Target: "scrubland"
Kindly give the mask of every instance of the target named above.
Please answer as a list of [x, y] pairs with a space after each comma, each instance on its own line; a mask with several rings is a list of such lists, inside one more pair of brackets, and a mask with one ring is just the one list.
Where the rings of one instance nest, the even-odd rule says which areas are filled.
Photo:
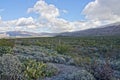
[[120, 80], [120, 37], [118, 36], [100, 36], [96, 37], [49, 37], [31, 38], [27, 38], [7, 39], [0, 39], [0, 80]]

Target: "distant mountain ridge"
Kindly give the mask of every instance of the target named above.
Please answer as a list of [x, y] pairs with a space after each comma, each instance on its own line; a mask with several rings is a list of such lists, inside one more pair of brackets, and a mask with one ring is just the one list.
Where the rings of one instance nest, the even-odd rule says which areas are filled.
[[9, 31], [5, 33], [10, 35], [8, 36], [31, 36], [36, 33], [33, 33], [25, 31]]
[[111, 24], [103, 26], [102, 26], [98, 28], [89, 29], [80, 31], [68, 32], [62, 33], [57, 36], [73, 36], [77, 37], [78, 35], [78, 37], [83, 36], [120, 36], [120, 22]]
[[116, 23], [115, 23], [99, 27], [100, 28], [94, 28], [85, 30], [70, 32], [56, 33], [37, 33], [25, 31], [14, 31], [0, 32], [0, 38], [3, 37], [1, 38], [6, 37], [47, 37], [62, 36], [70, 36], [74, 37], [87, 36], [120, 36], [120, 22]]
[[[8, 31], [6, 32], [2, 33], [4, 32], [0, 32], [0, 34], [5, 34], [10, 36], [8, 37], [52, 37], [57, 35], [57, 33], [37, 33], [25, 31]], [[4, 36], [7, 37], [9, 36]]]

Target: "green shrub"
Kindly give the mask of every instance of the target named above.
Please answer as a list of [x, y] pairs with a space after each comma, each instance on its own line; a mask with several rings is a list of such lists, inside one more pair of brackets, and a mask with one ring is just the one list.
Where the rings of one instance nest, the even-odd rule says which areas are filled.
[[44, 71], [46, 67], [46, 65], [45, 64], [41, 62], [37, 62], [34, 60], [28, 60], [24, 62], [24, 69], [25, 67], [24, 72], [24, 76], [29, 79], [37, 79], [42, 77], [43, 78], [45, 76]]
[[4, 54], [9, 54], [13, 53], [13, 49], [10, 47], [2, 46], [4, 47], [0, 47], [0, 56], [2, 56]]
[[0, 39], [0, 56], [2, 56], [4, 54], [9, 54], [13, 52], [14, 42], [14, 40], [4, 39]]
[[65, 54], [69, 52], [70, 48], [70, 46], [66, 45], [57, 45], [56, 50], [59, 54]]
[[43, 63], [44, 62], [38, 62], [35, 60], [28, 60], [24, 62], [24, 75], [27, 79], [31, 80], [35, 79], [34, 80], [41, 78], [41, 79], [45, 77], [49, 77], [55, 75], [56, 72], [57, 74], [57, 68], [52, 65]]
[[3, 46], [7, 46], [8, 48], [8, 46], [13, 48], [15, 45], [15, 41], [14, 40], [6, 39], [0, 39], [0, 46], [2, 47]]
[[84, 57], [76, 56], [75, 58], [74, 56], [75, 63], [76, 65], [85, 67], [86, 65], [90, 65], [91, 64], [91, 60], [90, 57]]

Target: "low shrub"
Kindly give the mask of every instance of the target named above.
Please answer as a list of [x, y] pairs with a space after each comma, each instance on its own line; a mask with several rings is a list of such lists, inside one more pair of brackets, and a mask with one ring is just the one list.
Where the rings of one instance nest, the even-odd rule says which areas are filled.
[[91, 64], [91, 58], [89, 57], [85, 57], [77, 56], [73, 58], [74, 60], [76, 65], [78, 66], [82, 66], [83, 67], [87, 66]]
[[23, 65], [24, 67], [24, 75], [27, 79], [31, 80], [35, 79], [33, 80], [41, 79], [45, 77], [49, 77], [55, 75], [56, 71], [57, 73], [57, 68], [56, 68], [53, 66], [49, 64], [48, 65], [42, 62], [38, 62], [35, 60], [28, 60], [26, 61], [25, 61]]
[[1, 57], [0, 58], [0, 70], [1, 74], [0, 72], [1, 78], [0, 80], [16, 80], [20, 77], [22, 69], [22, 65], [18, 58], [15, 56], [9, 54], [5, 54]]
[[23, 65], [24, 67], [24, 76], [28, 79], [35, 79], [36, 80], [37, 79], [45, 76], [44, 72], [46, 67], [46, 65], [45, 64], [41, 62], [37, 62], [34, 60], [28, 60], [26, 61], [25, 61]]
[[59, 70], [55, 65], [51, 63], [47, 63], [46, 66], [47, 64], [46, 68], [45, 73], [46, 71], [46, 76], [49, 77], [56, 75], [59, 71]]
[[1, 47], [0, 45], [0, 56], [2, 56], [4, 54], [12, 54], [13, 53], [13, 49], [10, 47], [5, 46]]
[[113, 71], [111, 67], [108, 62], [106, 62], [102, 64], [98, 62], [93, 62], [95, 63], [91, 64], [91, 71], [90, 72], [94, 75], [97, 80], [113, 80]]
[[65, 80], [95, 80], [94, 76], [85, 70], [78, 70], [78, 71], [71, 73], [73, 74], [68, 74], [68, 76], [66, 76]]
[[57, 45], [55, 49], [59, 54], [65, 54], [69, 52], [70, 48], [70, 46], [66, 45]]
[[15, 41], [14, 40], [4, 39], [0, 39], [0, 46], [8, 46], [13, 48], [15, 45]]
[[9, 54], [13, 52], [13, 48], [15, 45], [15, 44], [14, 40], [4, 39], [0, 39], [0, 56], [2, 56], [4, 54]]

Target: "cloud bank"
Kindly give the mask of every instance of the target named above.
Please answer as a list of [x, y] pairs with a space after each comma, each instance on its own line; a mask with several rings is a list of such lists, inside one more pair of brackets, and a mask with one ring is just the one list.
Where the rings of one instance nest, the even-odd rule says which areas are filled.
[[[38, 19], [36, 19], [32, 17], [26, 17], [28, 18], [23, 17], [18, 19], [7, 21], [3, 21], [1, 17], [0, 18], [0, 30], [3, 31], [16, 30], [20, 30], [42, 32], [46, 31], [49, 32], [55, 32], [59, 33], [60, 32], [75, 31], [82, 30], [90, 28], [94, 28], [102, 25], [111, 23], [120, 21], [120, 4], [119, 6], [120, 0], [96, 0], [87, 4], [85, 8], [83, 9], [82, 14], [85, 15], [86, 21], [77, 21], [71, 22], [62, 18], [60, 18], [60, 12], [61, 10], [56, 7], [56, 6], [52, 4], [48, 4], [43, 0], [38, 0], [34, 5], [33, 7], [27, 9], [28, 14], [31, 13], [36, 13], [34, 14], [38, 15]], [[68, 13], [68, 11], [64, 10], [62, 10], [66, 13]]]

